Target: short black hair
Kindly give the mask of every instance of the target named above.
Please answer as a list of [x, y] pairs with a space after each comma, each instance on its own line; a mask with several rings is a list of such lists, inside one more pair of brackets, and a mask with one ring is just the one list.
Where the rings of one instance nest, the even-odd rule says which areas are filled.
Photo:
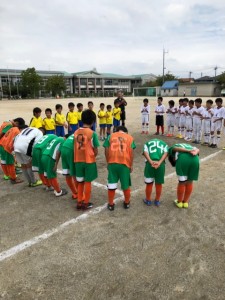
[[81, 119], [83, 123], [84, 124], [91, 125], [96, 122], [96, 114], [91, 110], [88, 109], [86, 110], [82, 113]]
[[121, 102], [117, 99], [114, 100], [114, 105], [119, 103]]
[[44, 127], [39, 127], [38, 129], [43, 132], [43, 135], [47, 134], [46, 133], [46, 131]]
[[163, 101], [163, 97], [159, 96], [158, 99], [159, 100]]
[[82, 106], [84, 105], [81, 103], [77, 103], [77, 108], [81, 107]]
[[108, 109], [112, 109], [112, 106], [111, 105], [107, 105], [106, 108]]
[[56, 110], [61, 108], [62, 110], [63, 108], [61, 104], [56, 104], [55, 108]]
[[69, 102], [71, 103], [68, 103], [68, 108], [71, 107], [75, 107], [75, 104], [73, 102]]
[[20, 128], [20, 129], [24, 127], [25, 125], [25, 120], [24, 119], [19, 117], [20, 118], [13, 119], [14, 122], [18, 123], [18, 128]]
[[189, 101], [189, 99], [187, 98], [183, 98], [183, 102], [184, 101], [188, 103]]
[[116, 128], [116, 132], [122, 131], [126, 133], [128, 133], [128, 131], [126, 127], [124, 126], [119, 126]]
[[215, 103], [219, 103], [217, 102], [222, 103], [223, 103], [223, 99], [221, 98], [216, 98]]
[[175, 104], [174, 100], [169, 100], [169, 103], [168, 101], [169, 105], [174, 106]]
[[52, 115], [52, 110], [50, 108], [46, 108], [45, 111], [45, 113], [50, 112]]
[[212, 106], [213, 102], [211, 99], [210, 99], [209, 99], [205, 102], [211, 104]]
[[179, 100], [179, 104], [181, 102], [183, 102], [183, 98], [180, 98]]
[[88, 101], [88, 105], [91, 104], [93, 105], [93, 102], [92, 101]]
[[190, 100], [189, 103], [190, 104], [194, 105], [194, 100]]
[[100, 103], [100, 107], [102, 106], [106, 106], [105, 105], [104, 103]]
[[36, 113], [41, 113], [42, 111], [39, 107], [35, 107], [33, 110], [33, 115], [38, 114]]
[[194, 102], [197, 103], [201, 104], [202, 103], [202, 99], [200, 98], [196, 98]]
[[148, 103], [150, 101], [146, 98], [142, 101]]

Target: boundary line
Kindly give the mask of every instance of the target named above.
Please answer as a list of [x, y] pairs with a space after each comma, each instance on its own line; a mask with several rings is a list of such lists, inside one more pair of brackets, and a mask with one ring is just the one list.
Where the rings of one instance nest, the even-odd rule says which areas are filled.
[[[84, 213], [75, 218], [73, 218], [67, 221], [52, 229], [46, 231], [40, 235], [39, 235], [17, 245], [11, 248], [0, 253], [0, 262], [3, 261], [8, 258], [15, 255], [20, 252], [36, 244], [40, 243], [40, 242], [49, 238], [55, 234], [62, 231], [67, 227], [71, 225], [76, 224], [77, 222], [85, 220], [93, 215], [95, 215], [101, 212], [107, 208], [107, 202], [103, 205], [95, 208], [89, 211], [88, 213]], [[221, 153], [224, 150], [220, 150], [203, 158], [199, 161], [203, 162], [207, 161]], [[133, 196], [142, 190], [143, 190], [143, 186], [131, 192]], [[117, 203], [123, 200], [123, 196], [121, 196], [114, 199], [115, 203]], [[176, 171], [165, 176], [165, 179], [173, 177], [176, 173]], [[96, 186], [106, 189], [108, 188], [104, 185], [96, 183]]]

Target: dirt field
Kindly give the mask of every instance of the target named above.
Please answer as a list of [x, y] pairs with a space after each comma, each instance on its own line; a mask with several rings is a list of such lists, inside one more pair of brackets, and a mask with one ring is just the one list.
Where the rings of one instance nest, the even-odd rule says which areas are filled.
[[[145, 206], [142, 201], [144, 194], [143, 172], [144, 162], [141, 154], [143, 145], [155, 131], [153, 112], [156, 100], [151, 98], [151, 124], [149, 136], [140, 135], [141, 130], [139, 113], [142, 99], [127, 98], [128, 102], [127, 113], [127, 126], [137, 145], [135, 153], [134, 171], [132, 175], [132, 202], [129, 210], [123, 210], [120, 198], [113, 213], [103, 208], [108, 198], [105, 187], [98, 184], [106, 185], [107, 171], [102, 147], [97, 161], [99, 176], [94, 185], [92, 193], [93, 210], [87, 213], [77, 212], [70, 193], [66, 196], [57, 198], [50, 192], [45, 192], [42, 187], [30, 188], [24, 183], [14, 186], [0, 178], [0, 299], [25, 300], [38, 299], [71, 300], [139, 299], [148, 300], [225, 299], [225, 235], [224, 226], [225, 220], [224, 183], [225, 151], [200, 146], [202, 163], [201, 164], [200, 179], [195, 185], [195, 189], [188, 210], [180, 209], [173, 206], [173, 201], [176, 197], [177, 180], [172, 167], [167, 162], [166, 169], [166, 180], [163, 188], [162, 205], [158, 208]], [[68, 100], [40, 100], [0, 101], [0, 121], [20, 116], [25, 118], [27, 122], [31, 119], [33, 107], [38, 106], [44, 109], [48, 107], [54, 108], [56, 101], [63, 104], [65, 113]], [[21, 243], [29, 244], [34, 237], [41, 236], [35, 244], [20, 251]], [[17, 245], [11, 257], [5, 258], [6, 251]], [[179, 140], [161, 137], [171, 145]], [[97, 111], [102, 99], [93, 99]], [[61, 186], [67, 188], [63, 176], [59, 175]], [[112, 104], [114, 99], [106, 99], [105, 104]], [[225, 146], [225, 140], [223, 136], [221, 146]], [[82, 99], [85, 106], [89, 99]], [[121, 198], [119, 191], [116, 197]], [[55, 229], [54, 234], [48, 232]], [[165, 104], [170, 100], [165, 98]]]

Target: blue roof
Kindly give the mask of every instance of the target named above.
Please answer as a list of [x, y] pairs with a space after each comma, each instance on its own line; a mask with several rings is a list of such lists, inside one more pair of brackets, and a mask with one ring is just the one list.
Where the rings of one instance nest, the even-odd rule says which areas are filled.
[[165, 81], [161, 88], [161, 89], [165, 90], [172, 89], [176, 89], [178, 88], [179, 82], [178, 80], [173, 80], [169, 81]]

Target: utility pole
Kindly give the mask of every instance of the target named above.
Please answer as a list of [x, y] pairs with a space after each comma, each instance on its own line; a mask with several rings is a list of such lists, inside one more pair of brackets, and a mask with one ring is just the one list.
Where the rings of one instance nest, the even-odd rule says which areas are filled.
[[170, 53], [167, 51], [165, 51], [164, 47], [163, 50], [163, 83], [164, 83], [165, 69], [166, 69], [165, 64], [165, 54]]
[[216, 65], [214, 69], [215, 73], [215, 76], [214, 81], [216, 82], [217, 71], [218, 67]]
[[189, 79], [191, 82], [191, 77], [193, 72], [191, 70], [189, 73]]

